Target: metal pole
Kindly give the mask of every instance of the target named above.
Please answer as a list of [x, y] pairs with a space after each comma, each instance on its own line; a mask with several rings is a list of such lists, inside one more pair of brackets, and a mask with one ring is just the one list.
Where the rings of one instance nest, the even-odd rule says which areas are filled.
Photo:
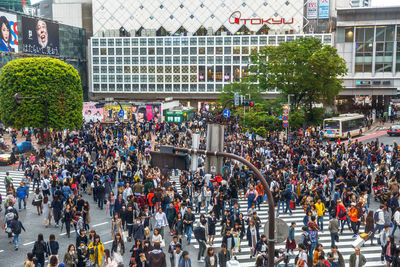
[[270, 188], [267, 182], [263, 176], [257, 168], [253, 164], [241, 157], [234, 154], [222, 152], [212, 151], [199, 150], [175, 147], [172, 149], [176, 152], [181, 152], [191, 154], [199, 154], [211, 156], [219, 156], [233, 159], [238, 161], [244, 164], [251, 169], [261, 182], [264, 188], [267, 195], [267, 199], [269, 207], [268, 208], [269, 221], [268, 245], [268, 266], [274, 266], [275, 241], [275, 237], [274, 233], [275, 229], [275, 211], [274, 202]]

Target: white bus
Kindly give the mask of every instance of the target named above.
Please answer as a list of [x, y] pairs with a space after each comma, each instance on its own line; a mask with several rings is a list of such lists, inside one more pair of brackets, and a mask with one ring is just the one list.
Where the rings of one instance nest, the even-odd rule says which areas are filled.
[[325, 119], [323, 125], [324, 137], [329, 138], [349, 138], [354, 136], [361, 135], [366, 129], [366, 123], [364, 115], [358, 114], [353, 114], [349, 113], [347, 114], [342, 114], [336, 117]]

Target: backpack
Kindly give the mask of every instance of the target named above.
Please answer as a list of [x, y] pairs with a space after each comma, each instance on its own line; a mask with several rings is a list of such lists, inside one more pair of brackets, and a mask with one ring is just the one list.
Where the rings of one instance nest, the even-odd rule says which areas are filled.
[[21, 228], [21, 223], [18, 221], [17, 220], [13, 226], [12, 232], [17, 235], [18, 235], [20, 234], [22, 229]]
[[196, 240], [200, 240], [202, 239], [201, 234], [201, 227], [196, 227], [193, 231], [194, 235]]
[[151, 200], [151, 202], [154, 206], [156, 203], [156, 198], [154, 195]]
[[375, 222], [379, 221], [379, 212], [381, 211], [376, 211], [374, 214], [374, 220]]
[[35, 243], [32, 253], [35, 255], [41, 255], [45, 253], [46, 252], [45, 249], [45, 244], [44, 246], [43, 241], [39, 241], [41, 242], [35, 242]]
[[310, 234], [304, 234], [303, 232], [304, 238], [303, 244], [307, 249], [311, 249], [312, 243], [311, 239]]
[[342, 209], [340, 209], [338, 216], [340, 218], [344, 217], [346, 215], [345, 211], [344, 213]]

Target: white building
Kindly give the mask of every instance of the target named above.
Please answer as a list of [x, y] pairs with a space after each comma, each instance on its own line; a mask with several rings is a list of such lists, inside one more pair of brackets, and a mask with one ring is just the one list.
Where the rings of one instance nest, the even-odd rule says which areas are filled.
[[370, 7], [371, 5], [371, 0], [350, 0], [350, 6], [354, 8], [361, 7]]

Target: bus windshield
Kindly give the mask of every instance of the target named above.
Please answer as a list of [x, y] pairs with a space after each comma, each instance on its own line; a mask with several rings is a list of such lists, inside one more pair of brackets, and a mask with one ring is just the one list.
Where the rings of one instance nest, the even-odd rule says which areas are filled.
[[324, 123], [324, 128], [335, 129], [339, 129], [340, 127], [340, 122], [336, 120], [325, 120]]

